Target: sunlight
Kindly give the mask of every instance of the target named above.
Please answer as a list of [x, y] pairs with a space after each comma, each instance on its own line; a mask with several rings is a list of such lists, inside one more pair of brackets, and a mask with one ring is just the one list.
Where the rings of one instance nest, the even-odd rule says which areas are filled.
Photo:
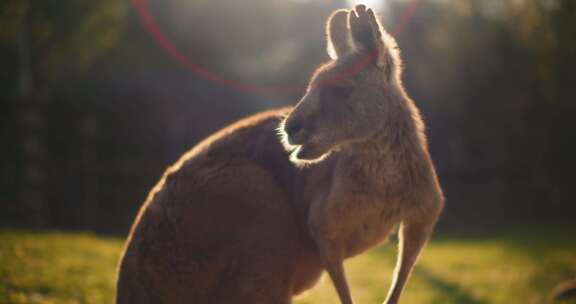
[[363, 4], [370, 8], [374, 9], [375, 12], [382, 13], [387, 9], [388, 4], [386, 0], [348, 0], [348, 4], [349, 2], [351, 7], [352, 6], [359, 4]]

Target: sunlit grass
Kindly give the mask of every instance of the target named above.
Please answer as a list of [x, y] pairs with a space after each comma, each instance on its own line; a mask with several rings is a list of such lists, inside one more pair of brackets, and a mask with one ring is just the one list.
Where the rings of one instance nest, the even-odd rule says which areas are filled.
[[122, 246], [120, 240], [103, 238], [85, 234], [51, 233], [39, 233], [12, 231], [0, 231], [0, 303], [112, 303], [114, 290], [115, 270]]
[[[521, 232], [500, 234], [496, 237], [437, 238], [426, 249], [402, 297], [402, 303], [474, 304], [478, 303], [511, 304], [518, 303], [535, 304], [546, 303], [552, 289], [560, 282], [576, 276], [576, 236], [568, 230], [539, 233]], [[98, 237], [88, 234], [56, 233], [40, 233], [4, 230], [0, 232], [0, 303], [111, 303], [113, 299], [115, 270], [122, 246], [122, 240]], [[395, 245], [386, 245], [347, 262], [346, 267], [356, 303], [382, 303], [386, 294], [395, 260]], [[327, 303], [339, 303], [328, 278], [324, 278], [322, 284], [294, 302], [298, 304]]]
[[[523, 303], [528, 304], [549, 303], [551, 292], [561, 281], [576, 278], [576, 235], [569, 230], [562, 232], [552, 232], [537, 235], [526, 232], [505, 233], [496, 237], [472, 238], [453, 238], [441, 237], [434, 240], [425, 250], [402, 296], [402, 303], [474, 304], [504, 304]], [[390, 282], [395, 259], [396, 251], [393, 245], [386, 245], [367, 254], [350, 260], [346, 266], [355, 300], [359, 303], [381, 303], [385, 298]], [[318, 288], [296, 303], [300, 304], [323, 303], [338, 303], [329, 281], [326, 277], [321, 288]], [[564, 303], [576, 303], [574, 299]]]

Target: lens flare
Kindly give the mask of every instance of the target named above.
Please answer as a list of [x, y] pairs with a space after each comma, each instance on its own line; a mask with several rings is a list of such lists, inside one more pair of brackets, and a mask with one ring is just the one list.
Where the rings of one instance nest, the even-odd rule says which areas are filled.
[[[215, 73], [196, 63], [187, 56], [164, 34], [156, 20], [150, 11], [146, 0], [131, 0], [137, 12], [143, 28], [147, 30], [157, 44], [161, 48], [171, 57], [185, 67], [201, 77], [217, 84], [223, 86], [245, 93], [258, 93], [263, 94], [268, 93], [283, 94], [301, 92], [305, 87], [301, 85], [262, 85], [246, 83], [232, 80]], [[402, 32], [412, 18], [417, 7], [419, 0], [411, 0], [405, 8], [399, 21], [394, 28], [392, 35], [396, 37]], [[348, 71], [342, 72], [338, 78], [347, 77], [357, 72], [370, 62], [372, 56], [367, 56], [366, 60], [360, 60], [358, 64]]]

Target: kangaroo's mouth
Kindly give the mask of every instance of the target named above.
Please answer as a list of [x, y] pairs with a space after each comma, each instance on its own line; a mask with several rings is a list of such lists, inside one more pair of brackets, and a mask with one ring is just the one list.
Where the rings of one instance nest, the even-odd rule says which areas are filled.
[[285, 150], [289, 152], [291, 161], [297, 164], [309, 164], [323, 160], [330, 152], [325, 146], [313, 140], [306, 135], [305, 132], [296, 132], [296, 134], [289, 135], [285, 127], [286, 120], [283, 120], [278, 129], [277, 129], [280, 136], [281, 142], [285, 149]]
[[291, 155], [291, 160], [296, 163], [313, 163], [321, 161], [330, 154], [330, 151], [327, 152], [324, 148], [319, 145], [311, 144], [306, 144], [302, 145], [297, 145], [293, 151]]
[[296, 151], [294, 151], [298, 154], [296, 156], [301, 159], [308, 160], [316, 159], [324, 154], [324, 151], [323, 151], [316, 146], [314, 145], [308, 144], [304, 144], [306, 145], [298, 145]]

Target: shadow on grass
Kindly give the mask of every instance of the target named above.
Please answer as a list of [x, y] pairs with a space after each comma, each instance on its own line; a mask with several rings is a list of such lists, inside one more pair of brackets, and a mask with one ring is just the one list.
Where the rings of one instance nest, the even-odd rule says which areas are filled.
[[[433, 289], [438, 293], [430, 302], [432, 304], [489, 304], [486, 301], [475, 298], [457, 283], [448, 281], [439, 277], [422, 266], [418, 265], [413, 269], [413, 275], [417, 276], [429, 285]], [[396, 249], [391, 246], [384, 246], [379, 248], [376, 252], [383, 257], [389, 258], [394, 255]]]
[[446, 304], [444, 303], [467, 304], [488, 304], [485, 301], [477, 299], [472, 296], [467, 292], [460, 286], [458, 284], [446, 281], [431, 273], [423, 267], [416, 267], [414, 270], [414, 274], [426, 281], [433, 288], [442, 293], [429, 303]]

